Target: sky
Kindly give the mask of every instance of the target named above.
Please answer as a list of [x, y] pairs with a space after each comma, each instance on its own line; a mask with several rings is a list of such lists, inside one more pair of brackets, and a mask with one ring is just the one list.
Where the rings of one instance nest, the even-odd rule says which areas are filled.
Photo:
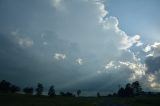
[[160, 32], [159, 30], [160, 26], [159, 18], [160, 18], [159, 8], [160, 0], [81, 0], [1, 0], [0, 3], [0, 80], [4, 79], [21, 86], [22, 87], [31, 86], [35, 87], [38, 82], [42, 83], [45, 87], [45, 89], [48, 89], [50, 85], [54, 85], [56, 90], [61, 90], [74, 91], [78, 89], [85, 91], [115, 92], [120, 86], [124, 86], [126, 83], [136, 81], [138, 80], [141, 84], [144, 90], [160, 91], [160, 81], [159, 77], [160, 73], [160, 40], [159, 36]]

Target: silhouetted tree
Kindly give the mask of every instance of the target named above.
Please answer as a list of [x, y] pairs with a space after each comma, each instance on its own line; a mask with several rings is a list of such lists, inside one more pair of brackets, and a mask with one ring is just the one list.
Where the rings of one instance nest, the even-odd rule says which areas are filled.
[[129, 97], [127, 96], [133, 96], [133, 88], [132, 88], [130, 83], [128, 83], [127, 85], [126, 83], [125, 92], [125, 96]]
[[35, 90], [31, 87], [27, 87], [23, 89], [23, 91], [25, 94], [29, 94], [32, 95], [34, 91]]
[[10, 90], [11, 85], [10, 82], [3, 80], [0, 82], [0, 92], [4, 93], [8, 93]]
[[11, 85], [11, 88], [10, 89], [12, 93], [16, 93], [16, 92], [20, 91], [20, 87], [19, 87], [15, 85]]
[[118, 91], [118, 95], [121, 96], [127, 96], [125, 97], [132, 96], [137, 96], [143, 93], [140, 83], [137, 81], [133, 82], [131, 85], [130, 83], [126, 84], [125, 88], [120, 88]]
[[65, 93], [64, 92], [60, 92], [61, 97], [62, 96], [65, 96]]
[[97, 92], [97, 97], [100, 97], [101, 96], [99, 92]]
[[116, 97], [118, 95], [115, 93], [114, 92], [112, 96]]
[[76, 96], [74, 95], [70, 92], [68, 92], [64, 95], [67, 96]]
[[49, 88], [48, 95], [49, 96], [55, 96], [56, 95], [55, 92], [54, 86], [52, 86]]
[[125, 89], [124, 88], [120, 88], [118, 91], [118, 96], [122, 96], [121, 97], [125, 96]]
[[135, 96], [137, 96], [141, 94], [142, 93], [142, 89], [139, 82], [137, 81], [136, 81], [132, 83], [133, 92]]
[[17, 86], [12, 84], [9, 82], [5, 80], [2, 80], [0, 83], [0, 92], [3, 93], [15, 93], [19, 91], [20, 91], [20, 87]]
[[65, 92], [67, 93], [61, 92], [60, 91], [60, 95], [63, 96], [70, 96], [74, 97], [75, 95], [70, 92]]
[[81, 90], [77, 90], [77, 95], [78, 97], [81, 93]]
[[40, 83], [38, 83], [37, 86], [36, 90], [36, 94], [39, 96], [40, 95], [42, 95], [43, 89], [44, 89], [42, 84]]

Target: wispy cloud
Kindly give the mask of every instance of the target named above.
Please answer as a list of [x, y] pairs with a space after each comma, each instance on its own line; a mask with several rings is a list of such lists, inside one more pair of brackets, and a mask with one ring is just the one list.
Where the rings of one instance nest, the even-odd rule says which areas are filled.
[[33, 46], [34, 45], [34, 41], [29, 37], [25, 36], [27, 35], [22, 34], [17, 31], [13, 31], [12, 33], [11, 31], [11, 35], [13, 35], [18, 45], [23, 48], [28, 48]]
[[76, 63], [80, 65], [84, 64], [83, 63], [83, 60], [81, 58], [77, 58], [79, 59], [76, 59]]
[[67, 55], [59, 53], [55, 53], [53, 57], [54, 57], [54, 59], [59, 60], [63, 60], [67, 57], [65, 56]]

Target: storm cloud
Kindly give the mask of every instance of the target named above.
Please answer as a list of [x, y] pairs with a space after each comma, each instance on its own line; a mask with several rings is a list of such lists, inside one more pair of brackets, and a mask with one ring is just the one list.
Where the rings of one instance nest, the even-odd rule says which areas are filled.
[[[57, 90], [71, 90], [80, 89], [94, 91], [98, 90], [112, 92], [117, 89], [117, 86], [136, 80], [144, 81], [144, 77], [147, 70], [153, 72], [157, 71], [160, 67], [158, 66], [159, 62], [159, 58], [148, 57], [146, 61], [144, 61], [147, 56], [150, 51], [146, 47], [147, 44], [143, 43], [141, 36], [137, 34], [133, 35], [129, 35], [119, 27], [120, 22], [116, 16], [110, 16], [109, 12], [103, 0], [46, 0], [48, 1], [40, 0], [16, 0], [12, 1], [8, 0], [0, 0], [0, 12], [1, 16], [0, 23], [0, 80], [4, 79], [12, 81], [22, 86], [30, 85], [34, 86], [39, 81], [47, 86], [54, 84]], [[146, 65], [148, 69], [144, 66]]]
[[159, 63], [160, 65], [160, 57], [151, 57], [153, 56], [149, 57], [146, 59], [146, 64], [149, 72], [153, 72], [153, 73], [157, 71], [159, 71], [160, 67]]

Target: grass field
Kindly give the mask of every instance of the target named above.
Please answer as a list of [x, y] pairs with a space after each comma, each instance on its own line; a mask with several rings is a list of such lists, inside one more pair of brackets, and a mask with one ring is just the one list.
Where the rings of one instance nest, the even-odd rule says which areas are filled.
[[107, 101], [107, 98], [111, 99], [115, 102], [117, 102], [121, 104], [124, 104], [128, 106], [160, 106], [160, 96], [147, 96], [131, 97], [127, 98], [113, 97], [109, 97], [105, 98], [103, 97], [99, 98], [95, 97], [69, 97], [57, 96], [53, 97], [43, 96], [34, 96], [18, 94], [0, 94], [0, 106], [96, 106], [94, 105], [104, 101], [106, 99]]
[[123, 98], [113, 97], [113, 100], [116, 102], [118, 102], [122, 104], [126, 104], [130, 106], [160, 106], [160, 96], [138, 96], [140, 97], [135, 97]]
[[42, 97], [34, 96], [18, 94], [4, 94], [2, 95], [1, 93], [0, 98], [0, 106], [93, 106], [99, 102], [103, 100], [101, 98], [93, 97], [67, 97], [57, 96], [53, 97], [41, 96]]

